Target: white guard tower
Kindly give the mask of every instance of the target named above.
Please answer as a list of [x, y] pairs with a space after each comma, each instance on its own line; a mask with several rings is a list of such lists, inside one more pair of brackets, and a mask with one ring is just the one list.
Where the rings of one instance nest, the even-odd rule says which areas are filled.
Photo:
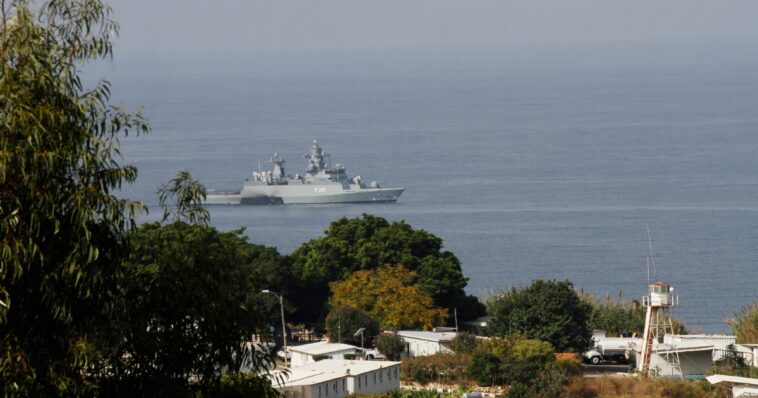
[[650, 366], [653, 349], [655, 345], [659, 354], [664, 354], [672, 375], [676, 374], [676, 370], [681, 376], [681, 367], [678, 354], [675, 346], [663, 346], [663, 337], [667, 334], [674, 334], [672, 320], [669, 309], [678, 304], [678, 297], [673, 294], [673, 287], [667, 283], [661, 282], [656, 282], [649, 285], [649, 296], [643, 297], [643, 305], [647, 307], [642, 350], [642, 365], [641, 372], [644, 378], [651, 374]]

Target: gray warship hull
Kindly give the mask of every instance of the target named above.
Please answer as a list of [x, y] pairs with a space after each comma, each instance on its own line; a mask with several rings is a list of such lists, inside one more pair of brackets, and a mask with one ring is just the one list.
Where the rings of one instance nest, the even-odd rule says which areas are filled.
[[348, 178], [342, 165], [338, 164], [333, 166], [327, 163], [325, 159], [329, 155], [324, 152], [315, 140], [309, 154], [304, 157], [310, 160], [305, 175], [286, 175], [284, 169], [285, 161], [275, 153], [271, 160], [273, 166], [272, 170], [263, 172], [253, 172], [251, 178], [246, 180], [241, 190], [233, 191], [209, 191], [204, 204], [215, 205], [241, 204], [246, 205], [303, 204], [355, 203], [376, 202], [395, 202], [403, 192], [404, 188], [384, 188], [374, 181], [368, 186], [363, 184], [361, 177]]
[[255, 187], [259, 189], [247, 189], [236, 192], [209, 192], [206, 198], [205, 204], [214, 205], [226, 205], [230, 204], [255, 205], [300, 204], [326, 204], [345, 203], [396, 202], [404, 190], [403, 188], [369, 188], [357, 190], [326, 189], [322, 192], [313, 192], [325, 187], [314, 187], [309, 185], [304, 187], [282, 186], [275, 186]]

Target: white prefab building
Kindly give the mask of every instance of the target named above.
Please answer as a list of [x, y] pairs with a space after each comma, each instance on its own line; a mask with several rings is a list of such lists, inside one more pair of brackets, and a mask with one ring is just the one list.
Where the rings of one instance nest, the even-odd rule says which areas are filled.
[[741, 349], [740, 351], [750, 351], [750, 360], [746, 361], [755, 367], [758, 367], [758, 344], [740, 344], [736, 346]]
[[[705, 374], [707, 369], [713, 364], [713, 353], [714, 349], [712, 345], [688, 344], [679, 344], [675, 345], [663, 344], [655, 344], [652, 349], [652, 354], [650, 362], [650, 369], [655, 370], [656, 375], [667, 377], [682, 377]], [[637, 346], [632, 352], [635, 357], [638, 372], [642, 370], [642, 355], [641, 351], [642, 347]]]
[[330, 359], [343, 359], [346, 354], [355, 355], [357, 347], [348, 344], [332, 343], [325, 341], [321, 341], [316, 343], [289, 347], [291, 355], [291, 367], [298, 367], [315, 362], [314, 357], [320, 356], [324, 356]]
[[452, 349], [450, 348], [450, 344], [457, 334], [456, 332], [441, 332], [419, 331], [400, 331], [397, 333], [406, 343], [409, 357], [433, 355], [439, 353], [453, 353]]
[[710, 384], [727, 383], [731, 383], [732, 397], [735, 398], [741, 398], [754, 397], [758, 396], [758, 379], [742, 377], [722, 375], [714, 375], [705, 377]]
[[285, 398], [343, 398], [353, 394], [375, 394], [388, 392], [400, 388], [400, 362], [384, 361], [344, 360], [323, 360], [292, 369], [283, 386], [278, 387], [279, 391], [283, 393]]

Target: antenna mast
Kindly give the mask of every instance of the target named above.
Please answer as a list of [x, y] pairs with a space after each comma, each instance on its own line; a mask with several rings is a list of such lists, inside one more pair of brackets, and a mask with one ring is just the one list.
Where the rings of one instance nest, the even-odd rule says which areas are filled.
[[648, 255], [646, 259], [647, 269], [648, 283], [649, 285], [651, 281], [650, 276], [650, 268], [651, 262], [653, 267], [653, 277], [656, 277], [656, 266], [654, 258], [654, 252], [652, 242], [649, 225], [646, 226], [647, 229], [648, 245], [649, 252], [648, 250]]

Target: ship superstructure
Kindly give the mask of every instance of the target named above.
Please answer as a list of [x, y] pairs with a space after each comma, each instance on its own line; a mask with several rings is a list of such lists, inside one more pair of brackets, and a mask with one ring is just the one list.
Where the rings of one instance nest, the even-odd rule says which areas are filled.
[[286, 175], [285, 162], [276, 152], [271, 159], [272, 166], [271, 170], [260, 172], [253, 172], [239, 191], [209, 191], [205, 204], [314, 204], [368, 202], [396, 202], [405, 188], [382, 188], [378, 182], [372, 181], [367, 187], [360, 176], [349, 178], [343, 165], [339, 164], [331, 165], [327, 160], [328, 156], [315, 140], [305, 157], [308, 161], [305, 174]]

